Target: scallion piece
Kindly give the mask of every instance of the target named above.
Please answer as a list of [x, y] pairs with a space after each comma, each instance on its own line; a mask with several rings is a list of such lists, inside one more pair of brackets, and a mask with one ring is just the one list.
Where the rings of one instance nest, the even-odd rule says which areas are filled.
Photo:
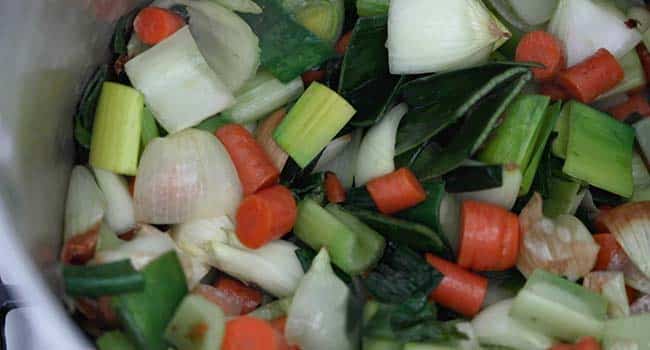
[[136, 90], [127, 86], [106, 81], [103, 86], [96, 111], [89, 161], [91, 166], [111, 171], [115, 173], [127, 175], [135, 175], [137, 171], [138, 159], [140, 147], [144, 101], [143, 95]]
[[66, 264], [63, 268], [63, 278], [67, 295], [78, 296], [94, 297], [119, 294], [139, 291], [144, 288], [145, 281], [143, 275], [134, 269], [129, 260], [125, 260], [117, 262], [99, 265], [75, 266]]

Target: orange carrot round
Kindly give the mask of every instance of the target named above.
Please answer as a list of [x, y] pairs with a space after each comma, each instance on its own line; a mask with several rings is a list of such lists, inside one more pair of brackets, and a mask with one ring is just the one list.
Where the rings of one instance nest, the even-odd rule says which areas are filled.
[[263, 295], [261, 291], [246, 285], [241, 282], [231, 278], [225, 277], [221, 277], [214, 285], [216, 289], [223, 291], [226, 295], [230, 296], [239, 301], [242, 306], [241, 314], [246, 314], [256, 309], [263, 302]]
[[461, 314], [468, 317], [472, 317], [478, 313], [486, 295], [488, 282], [486, 278], [470, 272], [454, 264], [430, 254], [426, 254], [426, 258], [429, 264], [441, 272], [444, 277], [430, 296], [432, 300]]
[[249, 131], [242, 126], [237, 124], [228, 124], [218, 129], [215, 133], [217, 137], [225, 147], [237, 171], [245, 195], [253, 194], [259, 190], [270, 186], [277, 183], [280, 174], [275, 165]]
[[478, 271], [490, 271], [505, 270], [515, 266], [519, 249], [520, 234], [519, 229], [519, 224], [517, 216], [498, 206], [491, 204], [469, 200], [463, 202], [461, 212], [460, 244], [458, 260], [459, 266]]
[[547, 81], [553, 79], [563, 67], [565, 63], [562, 46], [559, 40], [549, 33], [540, 30], [527, 33], [521, 39], [516, 49], [515, 60], [519, 62], [534, 62], [542, 64], [544, 68], [533, 68], [532, 71], [536, 80], [541, 81]]
[[577, 350], [600, 350], [601, 348], [600, 344], [594, 337], [588, 336], [580, 339], [575, 345], [574, 349]]
[[398, 170], [370, 181], [366, 185], [367, 190], [375, 203], [379, 211], [385, 214], [392, 214], [416, 205], [426, 199], [426, 193], [414, 174], [408, 168], [400, 168]]
[[341, 55], [344, 55], [347, 50], [349, 46], [352, 34], [352, 31], [350, 31], [341, 36], [335, 47], [336, 52]]
[[560, 73], [557, 82], [562, 87], [573, 97], [583, 103], [589, 103], [594, 101], [597, 97], [618, 85], [624, 79], [624, 72], [621, 66], [614, 56], [606, 49], [599, 49], [594, 55]]
[[328, 202], [333, 203], [343, 203], [346, 199], [346, 194], [345, 189], [335, 173], [327, 172], [325, 176], [325, 185], [326, 195]]
[[607, 233], [594, 234], [593, 237], [596, 242], [600, 247], [597, 257], [596, 263], [593, 270], [608, 270], [612, 260], [618, 259], [625, 254], [622, 248], [616, 240], [613, 234]]
[[637, 113], [644, 116], [650, 116], [650, 106], [644, 92], [640, 93], [636, 93], [628, 97], [628, 100], [617, 105], [609, 109], [608, 111], [612, 116], [618, 120], [622, 121], [632, 114]]
[[569, 99], [568, 93], [555, 83], [542, 83], [539, 88], [539, 94], [547, 96], [553, 101], [560, 101]]
[[226, 324], [224, 338], [221, 346], [221, 350], [288, 350], [288, 346], [283, 336], [272, 327], [270, 323], [264, 320], [246, 316], [242, 316], [237, 318], [229, 320]]
[[279, 185], [265, 189], [253, 195], [245, 197], [238, 209], [236, 216], [236, 232], [241, 243], [250, 248], [255, 249], [260, 247], [271, 241], [279, 238], [291, 230], [295, 222], [297, 214], [296, 202], [291, 192], [286, 187]]
[[170, 36], [185, 25], [185, 22], [183, 18], [177, 14], [167, 9], [156, 7], [144, 7], [138, 14], [134, 20], [133, 25], [135, 33], [142, 42], [148, 45], [154, 45]]

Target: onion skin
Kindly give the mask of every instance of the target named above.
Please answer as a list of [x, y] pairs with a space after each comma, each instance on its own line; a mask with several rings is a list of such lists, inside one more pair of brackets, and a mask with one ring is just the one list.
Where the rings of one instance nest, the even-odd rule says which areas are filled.
[[615, 237], [617, 241], [631, 260], [646, 277], [650, 276], [650, 202], [643, 202], [627, 203], [607, 211], [601, 219], [604, 224]]

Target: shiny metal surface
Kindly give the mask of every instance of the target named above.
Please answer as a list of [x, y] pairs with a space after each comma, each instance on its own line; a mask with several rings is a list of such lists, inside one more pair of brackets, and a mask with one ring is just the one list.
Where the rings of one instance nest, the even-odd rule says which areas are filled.
[[[106, 60], [113, 24], [120, 15], [136, 5], [137, 0], [0, 0], [0, 131], [0, 275], [4, 281], [18, 286], [20, 294], [38, 314], [31, 329], [48, 334], [48, 349], [88, 349], [75, 327], [68, 319], [57, 296], [57, 257], [61, 242], [62, 221], [68, 176], [73, 160], [72, 119], [79, 94], [86, 79], [97, 65]], [[20, 350], [38, 347], [26, 339]]]

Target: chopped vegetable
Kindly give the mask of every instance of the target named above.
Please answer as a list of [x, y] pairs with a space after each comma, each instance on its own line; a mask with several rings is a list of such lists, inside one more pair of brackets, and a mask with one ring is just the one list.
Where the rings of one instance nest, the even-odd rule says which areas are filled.
[[81, 95], [79, 104], [75, 116], [74, 135], [76, 142], [84, 148], [89, 150], [91, 143], [91, 132], [96, 112], [97, 105], [104, 82], [108, 79], [109, 74], [107, 65], [101, 65], [91, 76], [85, 86]]
[[274, 132], [274, 139], [302, 168], [306, 167], [355, 114], [355, 109], [337, 94], [322, 84], [313, 82], [296, 103]]
[[261, 305], [263, 298], [263, 294], [258, 290], [245, 285], [239, 281], [226, 277], [222, 277], [214, 284], [215, 288], [223, 293], [226, 297], [234, 299], [241, 305], [241, 314], [247, 314], [251, 312]]
[[608, 97], [612, 97], [620, 93], [631, 92], [638, 88], [642, 88], [646, 85], [647, 81], [644, 69], [639, 57], [635, 50], [633, 50], [618, 59], [619, 63], [623, 69], [624, 73], [624, 79], [616, 86], [598, 97], [598, 101]]
[[93, 136], [90, 148], [90, 166], [101, 168], [120, 174], [133, 175], [137, 172], [142, 122], [142, 115], [144, 103], [143, 96], [140, 92], [130, 87], [110, 82], [105, 82], [102, 87], [102, 91], [97, 106], [93, 128]]
[[566, 277], [571, 280], [575, 280], [585, 275], [591, 271], [597, 259], [599, 248], [583, 223], [573, 216], [567, 215], [561, 215], [554, 219], [545, 218], [542, 211], [543, 203], [540, 195], [536, 192], [521, 213], [519, 219], [521, 230], [521, 242], [517, 265], [518, 269], [526, 276], [530, 276], [536, 269], [543, 269]]
[[583, 198], [585, 191], [580, 189], [583, 187], [581, 182], [564, 177], [550, 176], [547, 180], [548, 192], [544, 200], [543, 209], [543, 214], [551, 219], [563, 214], [574, 215], [579, 205]]
[[496, 205], [469, 200], [463, 202], [461, 212], [460, 246], [458, 258], [458, 264], [462, 267], [477, 271], [504, 270], [514, 267], [517, 262], [520, 241], [519, 222], [516, 215]]
[[574, 341], [582, 336], [589, 335], [600, 338], [604, 329], [608, 303], [605, 298], [572, 282], [566, 280], [556, 275], [537, 268], [529, 278], [524, 287], [515, 298], [509, 314], [514, 318], [528, 323], [530, 327], [552, 337], [556, 337], [563, 340]]
[[83, 266], [75, 266], [65, 265], [63, 268], [63, 278], [66, 293], [73, 296], [80, 296], [95, 297], [141, 291], [144, 287], [145, 281], [142, 274], [134, 270], [131, 264], [128, 260], [124, 260], [118, 262], [101, 265]]
[[282, 0], [283, 7], [288, 10], [295, 19], [307, 29], [313, 33], [319, 38], [330, 43], [334, 43], [341, 34], [345, 15], [344, 0]]
[[100, 264], [104, 264], [129, 259], [136, 270], [141, 270], [148, 264], [162, 255], [170, 251], [175, 249], [174, 241], [166, 234], [151, 226], [142, 226], [130, 241], [126, 241], [112, 249], [108, 249], [96, 252], [93, 263]]
[[[347, 189], [352, 188], [355, 174], [359, 148], [363, 134], [363, 129], [357, 129], [351, 136], [350, 141], [346, 143], [347, 136], [345, 135], [334, 140], [326, 147], [313, 170], [313, 172], [324, 172], [328, 171], [336, 174], [341, 181], [342, 185]], [[325, 156], [327, 151], [335, 142], [339, 142], [339, 145], [345, 142], [343, 149], [332, 159], [326, 162], [321, 162], [321, 160], [327, 160]]]
[[182, 301], [176, 310], [173, 317], [166, 328], [165, 334], [165, 338], [171, 342], [176, 348], [183, 350], [212, 350], [220, 347], [224, 335], [225, 321], [225, 317], [223, 311], [218, 307], [200, 296], [189, 294]]
[[106, 199], [103, 193], [97, 185], [92, 174], [86, 167], [78, 165], [73, 168], [70, 178], [67, 195], [64, 218], [64, 241], [67, 241], [76, 236], [98, 230], [106, 211]]
[[387, 47], [389, 54], [390, 70], [391, 74], [414, 74], [446, 71], [463, 68], [487, 61], [489, 54], [510, 38], [510, 32], [489, 11], [480, 1], [473, 0], [451, 1], [436, 1], [392, 0], [390, 4]]
[[[520, 168], [513, 164], [510, 165], [498, 166], [498, 168], [502, 168], [502, 184], [497, 187], [488, 189], [456, 193], [456, 196], [461, 200], [472, 200], [481, 201], [497, 205], [509, 210], [514, 206], [522, 181], [522, 174]], [[470, 183], [466, 183], [466, 185], [470, 185]]]
[[332, 349], [351, 350], [355, 342], [347, 333], [347, 312], [351, 296], [348, 288], [334, 273], [331, 267], [327, 249], [322, 248], [314, 260], [312, 265], [295, 292], [288, 314], [285, 333], [290, 344], [297, 344], [301, 349], [320, 350], [328, 350]]
[[229, 320], [226, 324], [223, 342], [220, 349], [225, 350], [238, 350], [242, 349], [253, 350], [283, 350], [288, 348], [286, 341], [282, 335], [273, 328], [269, 322], [257, 318], [246, 316], [243, 316]]
[[184, 27], [168, 38], [157, 45], [128, 61], [125, 66], [127, 74], [134, 87], [143, 93], [148, 107], [153, 113], [157, 120], [168, 132], [173, 133], [192, 126], [230, 106], [234, 100], [231, 92], [210, 67], [202, 55], [188, 27]]
[[192, 293], [200, 296], [210, 302], [220, 307], [223, 312], [226, 316], [238, 316], [242, 314], [243, 305], [243, 301], [235, 295], [206, 284], [200, 283], [193, 288]]
[[402, 168], [393, 172], [374, 179], [368, 183], [366, 187], [370, 195], [380, 211], [385, 214], [392, 214], [414, 206], [420, 203], [426, 199], [426, 193], [420, 183], [412, 172], [406, 168]]
[[60, 258], [63, 263], [75, 265], [82, 265], [92, 259], [95, 253], [98, 240], [98, 231], [100, 228], [99, 224], [90, 230], [84, 233], [75, 235], [65, 242], [61, 251]]
[[239, 179], [242, 185], [243, 193], [246, 196], [273, 185], [277, 183], [280, 173], [263, 149], [256, 141], [251, 133], [242, 126], [235, 124], [228, 124], [218, 129], [215, 134], [227, 150], [231, 160], [237, 171]]
[[[554, 35], [541, 30], [526, 33], [521, 39], [517, 47], [515, 60], [521, 62], [535, 62], [544, 66], [541, 68], [532, 68], [533, 75], [537, 81], [545, 81], [552, 80], [558, 74], [565, 64], [565, 58], [562, 44]], [[512, 1], [513, 4], [518, 1]]]
[[290, 231], [296, 221], [297, 213], [296, 202], [290, 190], [283, 186], [279, 185], [275, 185], [248, 196], [242, 202], [237, 211], [236, 219], [237, 223], [236, 228], [236, 232], [240, 242], [249, 248], [256, 249], [266, 244], [271, 241], [281, 237]]
[[497, 165], [484, 165], [480, 162], [471, 162], [448, 173], [444, 176], [445, 186], [445, 190], [451, 193], [471, 192], [497, 188], [503, 185], [503, 179], [504, 167]]
[[185, 25], [184, 19], [180, 16], [172, 11], [157, 7], [146, 7], [139, 11], [133, 22], [133, 25], [135, 33], [144, 44], [150, 45], [154, 45], [170, 36]]
[[338, 178], [335, 173], [329, 172], [325, 174], [325, 179], [326, 197], [328, 202], [335, 204], [345, 202], [346, 196], [345, 189]]
[[650, 115], [650, 105], [645, 94], [641, 93], [636, 93], [626, 99], [627, 100], [608, 109], [608, 113], [618, 120], [623, 121], [631, 115], [635, 113], [646, 116], [646, 115]]
[[273, 138], [273, 133], [286, 115], [286, 110], [283, 108], [276, 111], [261, 121], [255, 131], [255, 139], [268, 156], [278, 170], [281, 171], [284, 167], [288, 159], [288, 154], [283, 150], [280, 147]]
[[617, 259], [620, 254], [624, 254], [622, 249], [616, 240], [613, 234], [605, 233], [592, 235], [594, 239], [600, 247], [598, 254], [596, 263], [593, 270], [609, 270], [613, 259]]
[[258, 308], [252, 312], [247, 315], [249, 316], [264, 319], [269, 321], [280, 317], [285, 317], [291, 304], [292, 300], [291, 298], [283, 298], [266, 304]]
[[604, 349], [609, 350], [647, 349], [647, 345], [650, 341], [650, 335], [647, 328], [650, 324], [650, 314], [643, 314], [635, 316], [611, 319], [606, 322], [604, 329], [603, 343]]
[[568, 92], [571, 96], [584, 103], [591, 103], [600, 95], [610, 90], [623, 81], [625, 74], [620, 64], [612, 54], [605, 49], [599, 49], [595, 54], [591, 56], [562, 72], [558, 76], [558, 84]]
[[431, 299], [438, 303], [455, 311], [467, 317], [474, 317], [479, 311], [486, 295], [488, 282], [486, 278], [469, 272], [458, 266], [428, 253], [426, 257], [428, 263], [430, 264], [444, 276], [438, 285], [433, 291], [431, 295]]
[[124, 233], [134, 228], [136, 224], [135, 219], [133, 199], [128, 189], [128, 185], [125, 179], [118, 175], [99, 168], [94, 168], [93, 171], [98, 184], [106, 199], [105, 222], [114, 231], [118, 233]]
[[228, 242], [228, 232], [234, 231], [234, 226], [227, 216], [216, 217], [216, 218], [193, 220], [173, 227], [170, 233], [180, 251], [203, 263], [210, 264], [210, 253], [212, 242]]
[[388, 13], [389, 5], [389, 0], [356, 0], [356, 7], [358, 16], [362, 17], [367, 16], [372, 16], [385, 15]]
[[205, 131], [190, 129], [166, 137], [153, 140], [143, 152], [135, 183], [135, 200], [136, 219], [141, 222], [147, 222], [157, 224], [169, 224], [180, 223], [195, 219], [216, 217], [234, 214], [240, 202], [242, 191], [237, 173], [226, 150], [214, 136]]
[[149, 142], [158, 137], [160, 137], [160, 132], [156, 121], [151, 111], [145, 106], [142, 113], [142, 122], [141, 143], [140, 147], [141, 151], [145, 149]]
[[312, 173], [322, 172], [324, 167], [332, 162], [342, 154], [353, 139], [353, 134], [346, 134], [332, 140], [323, 150], [314, 167]]
[[628, 203], [607, 211], [604, 215], [603, 221], [627, 255], [634, 263], [646, 276], [650, 276], [650, 264], [647, 257], [650, 253], [648, 240], [650, 236], [648, 228], [648, 213], [650, 213], [650, 202], [639, 202], [637, 203]]
[[119, 331], [113, 331], [105, 333], [97, 339], [97, 346], [99, 350], [113, 350], [117, 349], [126, 350], [136, 350], [135, 346], [127, 336], [123, 332]]
[[619, 272], [605, 271], [598, 271], [596, 272], [592, 272], [585, 276], [583, 282], [583, 286], [600, 294], [608, 300], [608, 315], [613, 318], [630, 316], [630, 308], [626, 291], [623, 273]]

